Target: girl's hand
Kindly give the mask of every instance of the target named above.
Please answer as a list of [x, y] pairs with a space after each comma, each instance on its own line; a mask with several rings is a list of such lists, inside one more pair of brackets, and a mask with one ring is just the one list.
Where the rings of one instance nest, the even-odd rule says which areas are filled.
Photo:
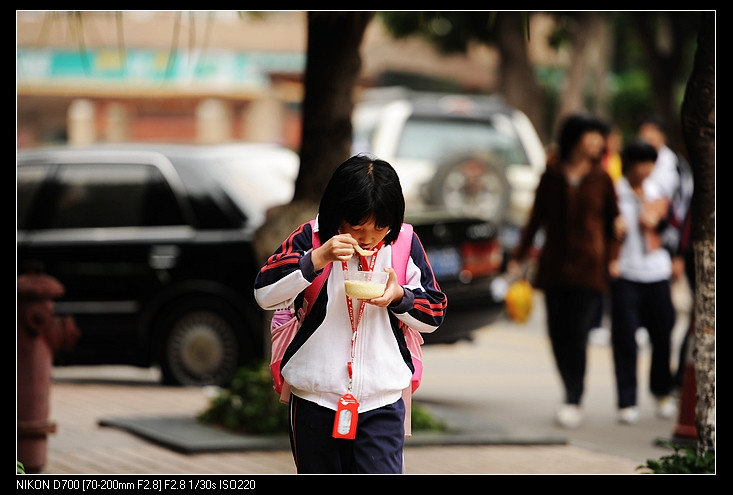
[[640, 218], [640, 222], [643, 229], [651, 230], [655, 230], [660, 220], [659, 214], [652, 210], [642, 211]]
[[656, 229], [660, 221], [665, 218], [669, 208], [669, 201], [666, 199], [661, 199], [657, 200], [644, 202], [642, 206], [642, 210], [640, 214], [640, 220], [642, 227], [649, 229]]
[[373, 299], [363, 301], [365, 302], [380, 307], [386, 307], [393, 302], [397, 302], [401, 301], [404, 294], [404, 288], [399, 283], [394, 269], [390, 267], [384, 270], [389, 273], [385, 291], [383, 295]]
[[337, 234], [331, 238], [319, 247], [313, 250], [312, 255], [312, 260], [315, 270], [319, 271], [324, 268], [327, 264], [337, 261], [348, 261], [353, 255], [358, 244], [356, 240], [349, 234]]

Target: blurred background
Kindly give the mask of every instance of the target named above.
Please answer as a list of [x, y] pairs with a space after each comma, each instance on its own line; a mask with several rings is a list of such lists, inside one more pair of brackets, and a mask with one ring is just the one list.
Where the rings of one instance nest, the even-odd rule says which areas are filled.
[[[17, 11], [17, 137], [19, 148], [44, 143], [110, 141], [278, 141], [297, 151], [300, 145], [300, 106], [303, 95], [303, 74], [306, 63], [307, 25], [306, 12], [174, 11]], [[550, 142], [554, 125], [560, 115], [582, 107], [614, 120], [626, 136], [633, 134], [638, 115], [657, 112], [677, 131], [680, 101], [691, 70], [699, 21], [697, 12], [593, 12], [527, 12], [525, 26], [519, 12], [502, 14], [491, 20], [489, 12], [473, 13], [448, 12], [444, 18], [421, 19], [422, 12], [389, 12], [377, 15], [366, 27], [361, 45], [362, 64], [356, 88], [391, 85], [452, 92], [503, 93], [511, 104], [526, 112], [545, 144]]]
[[[640, 117], [654, 114], [668, 125], [670, 148], [686, 155], [680, 114], [698, 42], [703, 11], [499, 11], [402, 12], [208, 11], [16, 11], [17, 268], [19, 277], [41, 271], [59, 281], [64, 290], [52, 293], [54, 317], [69, 319], [43, 321], [54, 365], [128, 365], [158, 368], [164, 385], [227, 385], [238, 367], [268, 355], [269, 321], [253, 300], [251, 284], [263, 260], [298, 223], [313, 218], [322, 187], [336, 165], [353, 152], [370, 151], [393, 164], [400, 175], [407, 202], [407, 220], [415, 226], [451, 305], [445, 324], [425, 344], [456, 344], [504, 316], [505, 264], [526, 216], [558, 123], [571, 112], [588, 110], [613, 122], [618, 144], [635, 136]], [[37, 342], [26, 340], [27, 298], [38, 296], [35, 284], [19, 284], [18, 384], [24, 390], [24, 377], [40, 367], [28, 358]], [[690, 298], [685, 286], [677, 308], [682, 314], [674, 340], [679, 347], [689, 322]], [[48, 410], [31, 403], [44, 421]], [[608, 343], [606, 333], [594, 342]]]
[[441, 331], [425, 337], [428, 344], [458, 342], [503, 314], [506, 263], [528, 213], [557, 122], [572, 111], [591, 111], [613, 122], [619, 142], [635, 135], [638, 118], [654, 113], [668, 123], [671, 148], [684, 153], [679, 110], [692, 66], [701, 13], [697, 12], [531, 12], [75, 11], [17, 11], [16, 93], [18, 165], [18, 274], [41, 268], [65, 287], [54, 308], [57, 314], [74, 316], [80, 336], [54, 357], [57, 364], [160, 364], [166, 382], [174, 384], [226, 383], [236, 366], [268, 354], [268, 320], [253, 300], [249, 287], [264, 259], [296, 225], [313, 217], [322, 188], [334, 167], [353, 152], [370, 151], [393, 164], [400, 175], [407, 204], [406, 216], [421, 238], [452, 308]]

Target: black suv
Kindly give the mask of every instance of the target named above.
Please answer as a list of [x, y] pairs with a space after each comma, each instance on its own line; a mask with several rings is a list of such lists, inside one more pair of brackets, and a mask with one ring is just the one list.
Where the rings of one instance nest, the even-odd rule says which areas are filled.
[[296, 153], [278, 146], [262, 144], [212, 145], [98, 145], [87, 147], [62, 147], [19, 151], [17, 158], [17, 269], [19, 275], [38, 265], [65, 287], [65, 294], [55, 302], [55, 313], [73, 315], [81, 334], [73, 350], [56, 356], [56, 364], [121, 364], [147, 367], [158, 363], [165, 383], [176, 385], [225, 385], [239, 365], [264, 356], [263, 317], [253, 298], [253, 281], [259, 265], [252, 245], [255, 231], [263, 222], [266, 207], [291, 201], [299, 161]]

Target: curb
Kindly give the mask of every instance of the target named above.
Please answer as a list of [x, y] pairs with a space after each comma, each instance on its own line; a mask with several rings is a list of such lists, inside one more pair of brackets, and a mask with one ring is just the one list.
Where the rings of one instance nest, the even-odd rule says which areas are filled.
[[[288, 434], [262, 435], [234, 433], [215, 426], [207, 425], [190, 416], [125, 416], [99, 419], [98, 424], [103, 427], [115, 427], [177, 452], [188, 454], [241, 451], [265, 451], [290, 450]], [[567, 439], [554, 436], [522, 436], [499, 434], [488, 432], [473, 432], [452, 430], [444, 433], [418, 432], [406, 438], [405, 447], [461, 445], [567, 445]]]

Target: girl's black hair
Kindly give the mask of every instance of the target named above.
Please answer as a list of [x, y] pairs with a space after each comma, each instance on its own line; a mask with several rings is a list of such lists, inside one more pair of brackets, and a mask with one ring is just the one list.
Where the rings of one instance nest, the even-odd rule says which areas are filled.
[[334, 172], [326, 187], [319, 206], [318, 219], [321, 241], [323, 242], [337, 234], [340, 226], [344, 221], [351, 225], [361, 225], [373, 216], [376, 227], [389, 227], [390, 230], [383, 240], [388, 245], [397, 239], [404, 219], [405, 202], [398, 174], [389, 163], [372, 155], [361, 153], [344, 161]]
[[564, 121], [558, 135], [559, 156], [560, 160], [568, 160], [573, 150], [586, 132], [600, 132], [605, 139], [610, 134], [611, 126], [603, 120], [590, 114], [584, 113], [580, 113], [571, 115]]
[[658, 154], [655, 148], [651, 145], [640, 139], [636, 139], [625, 146], [621, 152], [622, 168], [622, 174], [626, 176], [635, 165], [641, 162], [648, 162], [646, 161], [656, 162]]

